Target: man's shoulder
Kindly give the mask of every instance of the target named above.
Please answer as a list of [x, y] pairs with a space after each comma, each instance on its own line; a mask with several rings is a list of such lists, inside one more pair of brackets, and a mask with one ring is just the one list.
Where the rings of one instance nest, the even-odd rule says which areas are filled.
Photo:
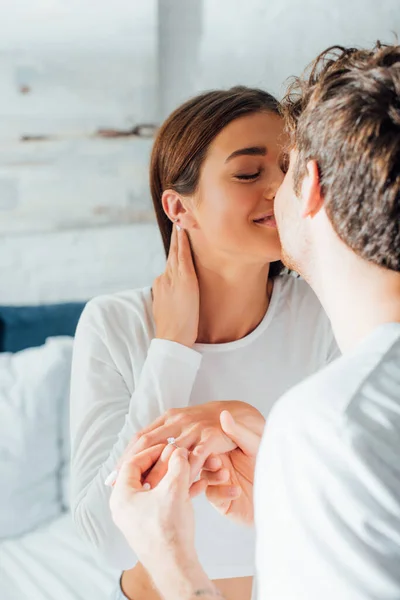
[[340, 357], [290, 390], [279, 400], [271, 414], [274, 421], [284, 423], [286, 427], [302, 428], [316, 426], [318, 422], [334, 426], [341, 424], [351, 425], [364, 422], [369, 414], [370, 425], [384, 413], [395, 411], [400, 415], [400, 324], [386, 324], [370, 335], [355, 351]]

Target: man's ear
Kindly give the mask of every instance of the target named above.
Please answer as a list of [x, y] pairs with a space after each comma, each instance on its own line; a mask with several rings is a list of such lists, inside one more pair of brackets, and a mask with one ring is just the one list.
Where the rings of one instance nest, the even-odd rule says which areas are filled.
[[183, 228], [187, 230], [196, 226], [196, 222], [189, 208], [187, 208], [187, 200], [184, 200], [183, 197], [174, 190], [168, 189], [163, 192], [162, 199], [162, 204], [165, 214], [170, 218], [172, 222], [175, 222]]
[[303, 209], [302, 214], [303, 218], [316, 216], [323, 206], [324, 202], [320, 184], [320, 178], [318, 165], [315, 160], [309, 160], [306, 166], [306, 171], [301, 184], [301, 197]]

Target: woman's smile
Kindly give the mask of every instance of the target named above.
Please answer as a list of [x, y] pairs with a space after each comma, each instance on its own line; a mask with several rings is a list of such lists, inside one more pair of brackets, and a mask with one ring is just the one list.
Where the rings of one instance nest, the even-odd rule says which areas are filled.
[[270, 212], [260, 216], [255, 219], [253, 219], [253, 223], [260, 226], [265, 227], [273, 228], [277, 228], [277, 226], [274, 213]]

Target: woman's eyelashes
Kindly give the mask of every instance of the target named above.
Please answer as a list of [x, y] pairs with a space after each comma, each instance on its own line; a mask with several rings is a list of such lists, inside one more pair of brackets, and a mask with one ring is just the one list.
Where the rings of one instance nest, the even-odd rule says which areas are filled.
[[234, 178], [239, 180], [242, 181], [253, 181], [257, 179], [261, 174], [262, 170], [258, 170], [258, 171], [250, 173], [243, 173], [234, 175]]
[[[262, 175], [266, 168], [262, 167], [256, 170], [253, 168], [245, 172], [240, 172], [233, 175], [233, 179], [243, 182], [252, 182], [257, 180]], [[283, 174], [287, 173], [289, 166], [289, 153], [283, 152], [278, 159], [278, 165]]]

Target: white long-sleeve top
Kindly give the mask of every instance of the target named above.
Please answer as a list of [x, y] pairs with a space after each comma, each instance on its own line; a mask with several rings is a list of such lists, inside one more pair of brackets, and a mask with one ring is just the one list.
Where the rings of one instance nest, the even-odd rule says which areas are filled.
[[[151, 289], [133, 290], [94, 299], [87, 304], [77, 328], [74, 349], [71, 388], [71, 433], [72, 439], [71, 504], [76, 527], [83, 537], [92, 542], [113, 565], [123, 569], [132, 568], [136, 562], [136, 557], [111, 519], [109, 508], [110, 489], [103, 485], [133, 435], [161, 415], [169, 408], [200, 404], [213, 400], [239, 399], [254, 405], [266, 417], [276, 400], [291, 387], [335, 358], [338, 353], [329, 322], [318, 300], [306, 282], [288, 275], [276, 278], [268, 311], [259, 326], [243, 339], [225, 344], [195, 344], [192, 349], [165, 340], [155, 339], [155, 328], [152, 313]], [[254, 531], [233, 523], [216, 512], [203, 496], [194, 500], [196, 520], [196, 546], [201, 562], [211, 579], [253, 575], [254, 571]]]

